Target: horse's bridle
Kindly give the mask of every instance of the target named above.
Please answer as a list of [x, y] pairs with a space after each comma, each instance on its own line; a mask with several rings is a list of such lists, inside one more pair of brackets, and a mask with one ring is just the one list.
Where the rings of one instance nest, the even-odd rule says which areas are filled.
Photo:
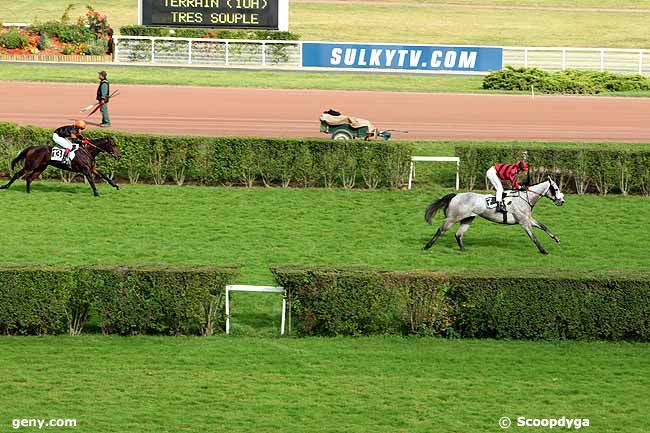
[[530, 192], [535, 194], [541, 197], [545, 196], [549, 189], [552, 191], [553, 199], [554, 201], [556, 194], [555, 189], [552, 185], [550, 179], [548, 179], [544, 182], [548, 182], [549, 184], [548, 188], [545, 189], [543, 193], [537, 193], [536, 191], [530, 190], [527, 185], [525, 190], [526, 194], [526, 197], [525, 201], [529, 206], [532, 209], [533, 206], [530, 203], [530, 201], [528, 197], [528, 193]]

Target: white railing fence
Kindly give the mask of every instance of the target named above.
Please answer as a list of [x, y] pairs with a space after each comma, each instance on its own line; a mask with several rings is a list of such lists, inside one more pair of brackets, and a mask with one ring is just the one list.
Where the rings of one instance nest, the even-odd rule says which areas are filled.
[[550, 71], [558, 71], [570, 69], [605, 71], [616, 73], [623, 73], [632, 74], [636, 73], [650, 76], [650, 50], [628, 49], [582, 48], [513, 47], [503, 47], [503, 64], [518, 67], [533, 67]]
[[[251, 40], [188, 38], [172, 38], [137, 36], [116, 36], [115, 63], [146, 63], [183, 65], [287, 67], [301, 68], [302, 41]], [[503, 47], [503, 66], [534, 67], [550, 71], [557, 71], [571, 69], [606, 71], [618, 73], [638, 73], [650, 77], [650, 50], [634, 49], [590, 48], [513, 47]], [[407, 71], [400, 72], [424, 72], [420, 70]]]
[[298, 41], [208, 39], [202, 38], [175, 38], [124, 36], [115, 37], [116, 46], [115, 51], [115, 62], [122, 63], [141, 63], [234, 66], [280, 66], [301, 67], [301, 45]]

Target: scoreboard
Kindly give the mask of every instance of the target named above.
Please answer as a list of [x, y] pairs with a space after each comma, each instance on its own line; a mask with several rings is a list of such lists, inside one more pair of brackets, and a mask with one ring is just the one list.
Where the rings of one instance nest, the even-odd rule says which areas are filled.
[[231, 28], [246, 28], [257, 29], [288, 30], [288, 0], [139, 0], [139, 24], [150, 26], [187, 27]]

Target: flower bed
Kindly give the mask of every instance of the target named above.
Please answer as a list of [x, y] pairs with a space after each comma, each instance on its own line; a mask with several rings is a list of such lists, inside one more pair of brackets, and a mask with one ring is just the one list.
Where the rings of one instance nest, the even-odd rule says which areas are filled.
[[67, 22], [67, 11], [62, 17], [60, 21], [52, 21], [33, 25], [26, 28], [8, 28], [0, 29], [0, 59], [15, 59], [25, 55], [25, 60], [38, 60], [45, 56], [102, 56], [106, 56], [107, 48], [107, 41], [105, 37], [110, 28], [106, 16], [95, 11], [88, 5], [86, 14], [78, 19], [74, 25]]

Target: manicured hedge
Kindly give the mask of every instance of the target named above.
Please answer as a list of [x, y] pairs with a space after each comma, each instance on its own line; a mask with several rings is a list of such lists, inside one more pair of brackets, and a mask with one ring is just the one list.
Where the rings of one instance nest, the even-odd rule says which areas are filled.
[[217, 329], [222, 329], [225, 323], [223, 302], [225, 285], [230, 284], [238, 274], [238, 267], [198, 266], [185, 266], [163, 267], [148, 266], [135, 268], [119, 267], [47, 267], [43, 268], [5, 267], [0, 268], [0, 333], [12, 335], [33, 335], [69, 333], [74, 336], [81, 332], [91, 310], [96, 312], [103, 333], [124, 335], [145, 334], [186, 335], [210, 335]]
[[[122, 156], [119, 164], [105, 155], [98, 157], [98, 167], [107, 173], [136, 183], [142, 181], [160, 184], [170, 182], [181, 184], [187, 181], [204, 184], [237, 184], [251, 186], [255, 184], [289, 186], [342, 186], [347, 188], [358, 187], [398, 186], [404, 184], [407, 178], [412, 146], [404, 143], [385, 141], [352, 141], [277, 139], [219, 137], [192, 137], [110, 133], [117, 140]], [[23, 127], [13, 124], [0, 122], [0, 174], [8, 175], [11, 160], [24, 148], [31, 145], [51, 145], [51, 130], [33, 127]], [[47, 170], [45, 177], [56, 177], [61, 175], [55, 170]], [[87, 136], [96, 137], [107, 133], [91, 131]]]
[[626, 194], [631, 193], [650, 194], [650, 146], [639, 144], [557, 143], [553, 144], [525, 143], [465, 143], [455, 147], [455, 154], [461, 159], [461, 181], [466, 188], [471, 190], [477, 187], [488, 187], [488, 182], [485, 176], [486, 171], [496, 162], [513, 162], [522, 158], [526, 154], [531, 174], [531, 182], [540, 182], [547, 173], [551, 175], [563, 191], [582, 193], [593, 192], [604, 195], [613, 192]]
[[232, 30], [216, 29], [194, 28], [177, 28], [133, 25], [120, 27], [120, 34], [124, 36], [142, 36], [165, 37], [195, 38], [234, 39], [261, 40], [299, 40], [301, 35], [283, 31], [257, 30]]
[[273, 271], [278, 283], [287, 288], [294, 322], [293, 327], [301, 335], [336, 335], [409, 334], [455, 336], [470, 338], [559, 339], [593, 339], [650, 341], [650, 274], [627, 275], [615, 273], [592, 275], [587, 274], [545, 275], [536, 272], [530, 275], [484, 276], [476, 273], [454, 274], [431, 272], [386, 272], [364, 269], [346, 269], [291, 267], [276, 267]]
[[549, 72], [534, 68], [517, 68], [508, 66], [502, 70], [493, 72], [486, 76], [483, 81], [483, 88], [494, 90], [508, 90], [531, 91], [531, 88], [540, 93], [585, 94], [598, 94], [604, 92], [616, 92], [641, 90], [646, 91], [650, 90], [650, 78], [635, 74], [629, 75], [595, 71], [589, 71], [567, 70], [559, 72]]
[[449, 297], [456, 306], [455, 332], [464, 337], [531, 339], [592, 339], [650, 341], [650, 274], [630, 275], [615, 273], [600, 275], [535, 275], [490, 277], [453, 275], [450, 279]]

